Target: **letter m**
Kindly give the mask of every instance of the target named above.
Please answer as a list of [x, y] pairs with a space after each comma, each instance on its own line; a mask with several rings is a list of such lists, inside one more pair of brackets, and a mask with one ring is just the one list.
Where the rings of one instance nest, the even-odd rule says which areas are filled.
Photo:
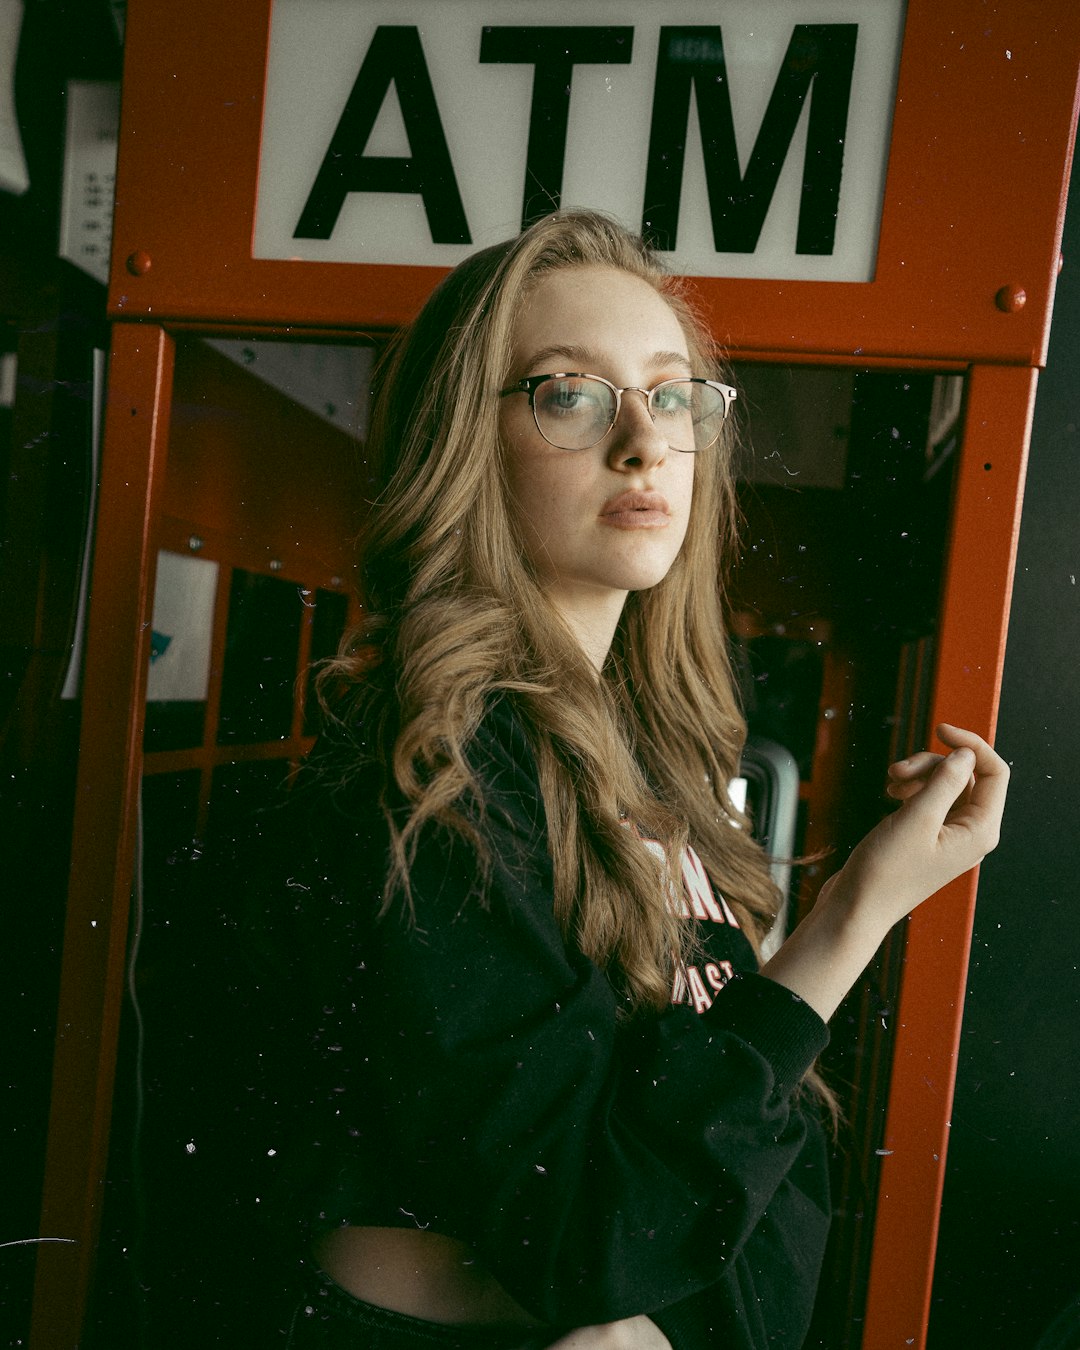
[[797, 24], [794, 28], [744, 174], [740, 169], [721, 30], [718, 26], [661, 28], [647, 168], [642, 232], [659, 250], [675, 249], [692, 88], [696, 97], [715, 250], [719, 252], [754, 252], [805, 102], [811, 99], [796, 241], [797, 254], [831, 255], [834, 246], [849, 104], [858, 28], [856, 24]]

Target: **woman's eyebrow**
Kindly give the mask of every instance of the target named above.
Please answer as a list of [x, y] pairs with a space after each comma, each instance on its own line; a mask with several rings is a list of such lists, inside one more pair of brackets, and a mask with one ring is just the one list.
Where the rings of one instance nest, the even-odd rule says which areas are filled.
[[690, 359], [685, 354], [674, 351], [661, 351], [653, 354], [651, 360], [652, 365], [659, 368], [675, 366], [683, 367], [689, 374], [692, 370]]
[[[533, 354], [527, 364], [527, 369], [536, 370], [554, 360], [562, 363], [565, 368], [572, 368], [579, 373], [602, 373], [597, 369], [605, 363], [602, 357], [595, 349], [574, 344], [559, 344], [546, 346]], [[685, 354], [674, 351], [656, 351], [648, 359], [649, 368], [661, 369], [677, 366], [691, 373], [691, 362]]]
[[548, 362], [556, 360], [566, 366], [573, 366], [582, 372], [589, 371], [597, 365], [601, 364], [601, 358], [594, 349], [573, 344], [560, 344], [546, 346], [533, 354], [527, 364], [529, 369], [537, 369]]

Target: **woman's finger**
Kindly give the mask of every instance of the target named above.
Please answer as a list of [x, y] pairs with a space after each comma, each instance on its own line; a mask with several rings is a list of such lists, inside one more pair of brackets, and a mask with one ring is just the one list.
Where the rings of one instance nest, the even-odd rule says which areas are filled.
[[923, 790], [943, 756], [930, 751], [922, 751], [889, 765], [888, 772], [889, 781], [886, 786], [886, 794], [895, 801], [903, 802], [911, 799]]
[[[942, 723], [936, 729], [939, 737], [952, 750], [971, 750], [974, 756], [973, 770], [968, 779], [966, 793], [958, 793], [951, 810], [974, 799], [977, 809], [999, 817], [1003, 808], [1008, 781], [1008, 767], [982, 737], [965, 729]], [[931, 751], [921, 751], [889, 766], [886, 793], [893, 800], [901, 802], [910, 801], [922, 792], [946, 757]], [[979, 793], [974, 792], [977, 780], [987, 779]], [[944, 782], [939, 789], [943, 800], [946, 794]]]
[[944, 757], [931, 751], [921, 751], [890, 765], [887, 771], [890, 780], [900, 783], [927, 776]]
[[1008, 767], [981, 736], [944, 723], [936, 731], [951, 751], [936, 767], [920, 792], [903, 804], [909, 820], [939, 840], [957, 860], [971, 866], [997, 846], [1009, 775]]
[[983, 837], [986, 851], [993, 849], [998, 841], [1010, 775], [1009, 766], [993, 749], [989, 744], [975, 733], [943, 723], [937, 729], [937, 734], [945, 743], [956, 747], [955, 753], [971, 751], [974, 757], [974, 784], [966, 795], [960, 812], [956, 813], [950, 822], [979, 833]]
[[926, 778], [920, 777], [907, 782], [889, 782], [886, 787], [886, 794], [891, 798], [897, 801], [909, 800], [923, 790], [927, 782]]
[[937, 832], [971, 786], [971, 777], [975, 764], [975, 755], [969, 747], [959, 747], [940, 760], [929, 776], [922, 784], [920, 791], [905, 804], [906, 809], [923, 819], [927, 828]]

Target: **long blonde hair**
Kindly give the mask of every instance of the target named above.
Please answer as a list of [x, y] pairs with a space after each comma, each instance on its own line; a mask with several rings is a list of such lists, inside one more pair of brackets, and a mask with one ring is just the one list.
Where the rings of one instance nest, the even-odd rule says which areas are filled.
[[385, 897], [409, 897], [409, 865], [420, 828], [435, 820], [482, 842], [460, 806], [482, 794], [468, 763], [469, 743], [494, 695], [511, 698], [536, 756], [554, 867], [554, 910], [567, 938], [606, 970], [631, 1007], [663, 1007], [671, 998], [673, 966], [695, 950], [695, 923], [666, 904], [661, 864], [625, 825], [660, 841], [676, 877], [688, 838], [755, 945], [776, 911], [777, 899], [762, 852], [729, 801], [726, 785], [738, 770], [745, 733], [728, 659], [721, 589], [722, 564], [734, 541], [736, 512], [732, 470], [732, 428], [696, 461], [691, 515], [684, 546], [664, 581], [630, 596], [600, 680], [531, 571], [513, 521], [498, 427], [498, 392], [508, 379], [516, 315], [538, 279], [557, 269], [602, 264], [643, 279], [672, 305], [699, 374], [717, 370], [711, 343], [680, 287], [641, 241], [598, 212], [560, 212], [544, 219], [513, 240], [475, 254], [443, 280], [413, 325], [397, 336], [381, 369], [368, 448], [375, 499], [361, 539], [362, 597], [368, 616], [321, 678], [322, 693], [357, 748], [356, 765], [381, 766], [393, 852]]

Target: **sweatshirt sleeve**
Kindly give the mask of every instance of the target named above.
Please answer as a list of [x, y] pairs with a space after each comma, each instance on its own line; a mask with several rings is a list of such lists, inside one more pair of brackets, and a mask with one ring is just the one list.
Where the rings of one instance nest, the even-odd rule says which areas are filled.
[[[828, 1038], [822, 1020], [792, 993], [756, 973], [739, 976], [721, 990], [703, 1015], [682, 1004], [657, 1014], [617, 1017], [617, 997], [603, 972], [564, 941], [552, 912], [552, 876], [543, 811], [531, 753], [517, 722], [503, 712], [486, 720], [476, 747], [487, 795], [483, 831], [492, 860], [485, 902], [477, 899], [477, 858], [462, 837], [433, 828], [422, 838], [411, 874], [415, 925], [393, 914], [378, 923], [346, 924], [338, 940], [347, 975], [326, 1005], [327, 1053], [337, 1074], [335, 1112], [358, 1150], [377, 1153], [380, 1182], [403, 1221], [466, 1240], [524, 1307], [554, 1325], [583, 1325], [651, 1312], [691, 1297], [722, 1278], [754, 1230], [815, 1205], [813, 1184], [803, 1189], [794, 1173], [809, 1129], [793, 1091]], [[386, 860], [354, 842], [350, 883], [338, 892], [337, 905], [372, 907]]]

